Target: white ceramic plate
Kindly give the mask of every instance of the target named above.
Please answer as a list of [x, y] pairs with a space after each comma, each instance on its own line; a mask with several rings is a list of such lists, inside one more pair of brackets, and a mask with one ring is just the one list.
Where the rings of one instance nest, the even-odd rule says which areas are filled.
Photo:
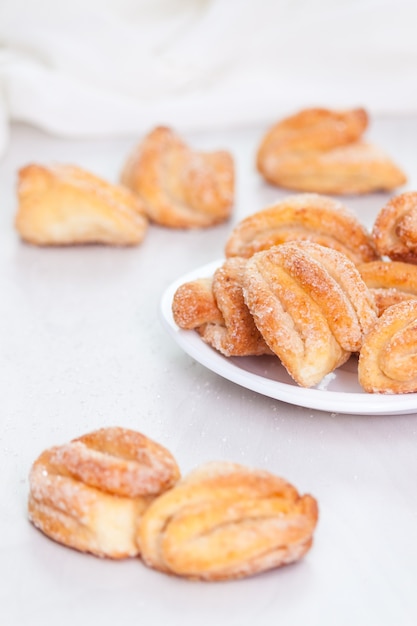
[[198, 362], [223, 377], [246, 388], [272, 398], [296, 405], [336, 413], [374, 415], [388, 415], [417, 413], [417, 393], [393, 395], [364, 393], [358, 382], [356, 360], [354, 356], [344, 365], [325, 377], [317, 387], [308, 389], [300, 387], [293, 381], [277, 358], [269, 356], [227, 358], [203, 342], [197, 332], [178, 329], [172, 317], [172, 299], [177, 288], [183, 283], [198, 278], [211, 276], [222, 261], [216, 261], [184, 275], [169, 286], [163, 295], [161, 303], [161, 312], [164, 325], [173, 338], [184, 351]]

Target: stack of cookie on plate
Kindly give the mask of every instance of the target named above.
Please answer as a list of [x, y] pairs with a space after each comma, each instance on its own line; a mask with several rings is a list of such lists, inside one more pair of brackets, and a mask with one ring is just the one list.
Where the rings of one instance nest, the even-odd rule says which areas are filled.
[[417, 193], [405, 193], [391, 200], [378, 214], [372, 233], [368, 233], [355, 216], [338, 201], [318, 194], [303, 194], [291, 196], [243, 220], [235, 227], [225, 245], [226, 259], [211, 277], [184, 283], [174, 294], [172, 309], [175, 322], [182, 329], [195, 329], [204, 341], [227, 357], [269, 354], [277, 355], [295, 382], [307, 388], [316, 385], [328, 374], [344, 363], [353, 354], [359, 354], [358, 369], [359, 382], [367, 392], [404, 393], [417, 391], [417, 372], [413, 360], [417, 314], [417, 260], [399, 225], [417, 220]]

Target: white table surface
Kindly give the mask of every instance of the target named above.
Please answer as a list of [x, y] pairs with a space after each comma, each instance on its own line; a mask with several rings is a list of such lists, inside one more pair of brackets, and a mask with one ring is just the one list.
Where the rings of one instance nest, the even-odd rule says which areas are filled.
[[[294, 406], [252, 392], [224, 379], [194, 361], [180, 349], [161, 324], [159, 308], [162, 293], [170, 283], [187, 272], [221, 257], [228, 233], [239, 219], [288, 194], [263, 184], [253, 168], [254, 153], [264, 127], [187, 136], [187, 140], [199, 149], [227, 147], [235, 154], [238, 178], [237, 200], [232, 220], [213, 229], [183, 232], [151, 226], [143, 244], [137, 248], [77, 247], [66, 249], [41, 249], [21, 243], [13, 228], [16, 170], [27, 163], [73, 162], [115, 182], [125, 157], [138, 138], [87, 140], [56, 139], [28, 127], [16, 126], [12, 131], [10, 148], [0, 164], [0, 361], [1, 365], [0, 504], [0, 624], [6, 626], [47, 626], [97, 623], [101, 626], [148, 624], [178, 626], [240, 626], [252, 624], [343, 626], [409, 626], [417, 624], [417, 414], [368, 416], [325, 412]], [[138, 429], [171, 449], [184, 474], [204, 461], [226, 459], [275, 472], [318, 499], [321, 513], [313, 548], [302, 562], [254, 578], [225, 583], [191, 582], [151, 571], [137, 559], [115, 562], [78, 553], [51, 541], [27, 521], [28, 472], [33, 461], [44, 449], [108, 424]], [[375, 119], [367, 135], [398, 160], [410, 177], [406, 189], [417, 189], [417, 117]], [[348, 198], [344, 201], [369, 227], [388, 196], [376, 194], [361, 198]]]

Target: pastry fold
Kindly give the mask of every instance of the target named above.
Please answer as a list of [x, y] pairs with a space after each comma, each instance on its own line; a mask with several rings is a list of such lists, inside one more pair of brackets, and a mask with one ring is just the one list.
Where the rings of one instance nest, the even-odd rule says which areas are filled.
[[252, 316], [245, 302], [242, 289], [246, 264], [246, 259], [236, 257], [227, 260], [217, 269], [212, 278], [193, 281], [181, 285], [174, 294], [172, 306], [174, 320], [181, 329], [196, 329], [205, 342], [226, 356], [242, 356], [272, 354], [255, 324]]
[[310, 387], [319, 383], [323, 377], [344, 363], [352, 353], [360, 350], [364, 336], [373, 325], [377, 316], [374, 300], [354, 264], [345, 256], [339, 252], [312, 242], [289, 242], [258, 253], [248, 260], [245, 273], [244, 294], [245, 300], [257, 326], [268, 345], [277, 356], [294, 380], [301, 386]]
[[417, 299], [417, 266], [412, 264], [399, 261], [391, 261], [380, 260], [358, 265], [358, 269], [364, 281], [374, 297], [379, 315], [388, 307], [404, 300]]
[[254, 470], [232, 463], [219, 462], [204, 465], [185, 477], [172, 489], [155, 500], [143, 516], [138, 529], [138, 541], [144, 562], [149, 566], [158, 570], [190, 578], [209, 580], [224, 580], [248, 576], [299, 560], [310, 548], [318, 517], [317, 501], [310, 495], [300, 496], [295, 488], [284, 480], [265, 471]]
[[359, 381], [364, 390], [370, 393], [384, 393], [389, 394], [412, 393], [417, 391], [417, 300], [408, 300], [391, 306], [384, 311], [365, 338], [360, 353], [358, 367], [358, 375]]
[[224, 326], [225, 322], [222, 314], [216, 303], [213, 291], [213, 276], [209, 277], [201, 278], [184, 283], [178, 287], [173, 296], [172, 309], [173, 317], [175, 322], [180, 328], [189, 330], [201, 328], [208, 324], [214, 324]]
[[356, 264], [374, 260], [378, 258], [371, 236], [355, 215], [348, 210], [341, 202], [318, 194], [298, 194], [286, 198], [269, 207], [250, 215], [237, 224], [226, 242], [225, 253], [227, 257], [236, 256], [249, 257], [257, 252], [288, 241], [303, 240], [312, 241], [342, 252]]
[[57, 456], [59, 460], [75, 478], [101, 490], [123, 496], [134, 497], [142, 495], [152, 495], [161, 493], [172, 486], [179, 479], [179, 471], [176, 461], [168, 450], [139, 432], [119, 427], [107, 427], [87, 434], [72, 440], [70, 443], [60, 446]]
[[51, 448], [43, 452], [32, 466], [29, 478], [30, 488], [28, 508], [30, 521], [47, 536], [60, 543], [83, 552], [89, 552], [97, 556], [119, 559], [138, 555], [136, 532], [139, 519], [152, 500], [175, 483], [179, 477], [178, 467], [172, 456], [166, 449], [137, 432], [116, 427], [98, 430], [64, 445]]
[[228, 151], [198, 152], [193, 150], [177, 135], [171, 129], [164, 127], [157, 127], [147, 135], [134, 150], [126, 162], [121, 175], [121, 182], [139, 196], [144, 204], [148, 215], [151, 220], [161, 225], [173, 228], [187, 228], [208, 227], [225, 221], [230, 215], [234, 200], [234, 163], [231, 155]]
[[406, 177], [400, 168], [378, 148], [362, 140], [362, 136], [368, 125], [368, 115], [363, 108], [339, 111], [322, 108], [312, 108], [303, 110], [278, 122], [264, 136], [258, 149], [256, 162], [258, 170], [267, 181], [278, 186], [298, 191], [305, 191], [329, 194], [361, 194], [381, 190], [391, 190], [406, 183]]
[[372, 231], [372, 236], [377, 250], [380, 255], [388, 257], [393, 260], [417, 264], [417, 192], [406, 192], [391, 199], [381, 210], [376, 217]]
[[18, 198], [18, 208], [15, 220], [15, 226], [22, 239], [30, 243], [41, 246], [54, 246], [96, 243], [121, 246], [136, 245], [142, 241], [146, 233], [148, 222], [142, 202], [129, 191], [121, 186], [113, 185], [94, 175], [78, 167], [71, 165], [59, 165], [48, 167], [35, 164], [30, 164], [19, 171], [17, 188]]

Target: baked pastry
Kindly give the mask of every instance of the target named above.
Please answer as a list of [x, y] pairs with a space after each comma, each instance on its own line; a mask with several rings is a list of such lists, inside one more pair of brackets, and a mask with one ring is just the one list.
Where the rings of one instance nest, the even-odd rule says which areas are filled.
[[406, 177], [399, 167], [379, 149], [361, 139], [368, 125], [368, 116], [365, 110], [360, 108], [342, 111], [336, 111], [323, 108], [313, 108], [303, 110], [278, 122], [263, 137], [257, 152], [257, 169], [267, 181], [278, 186], [298, 191], [305, 191], [329, 194], [361, 194], [381, 190], [391, 190], [406, 183]]
[[202, 278], [187, 282], [179, 286], [174, 294], [172, 304], [172, 312], [175, 323], [182, 329], [188, 330], [201, 328], [208, 324], [224, 325], [224, 319], [220, 310], [217, 305], [213, 292], [213, 276], [205, 278]]
[[146, 234], [148, 221], [141, 201], [128, 190], [119, 185], [113, 185], [78, 167], [69, 165], [42, 166], [33, 163], [19, 170], [17, 190], [19, 203], [15, 223], [15, 227], [24, 241], [41, 246], [53, 246], [96, 243], [122, 246], [139, 244]]
[[180, 286], [174, 295], [172, 307], [174, 320], [180, 328], [189, 329], [193, 328], [197, 330], [205, 342], [226, 356], [242, 356], [272, 354], [255, 324], [252, 316], [245, 303], [242, 290], [243, 279], [246, 265], [246, 259], [236, 257], [228, 260], [217, 269], [212, 279], [193, 281]]
[[171, 487], [179, 479], [179, 470], [176, 462], [172, 455], [165, 447], [136, 431], [119, 427], [103, 428], [75, 439], [59, 447], [59, 459], [73, 476], [79, 480], [89, 485], [108, 492], [123, 496], [134, 497], [145, 495], [157, 495]]
[[65, 445], [53, 447], [43, 452], [33, 465], [30, 472], [29, 519], [40, 530], [55, 541], [83, 552], [87, 552], [103, 557], [118, 559], [137, 555], [136, 532], [138, 521], [146, 508], [155, 497], [172, 486], [179, 479], [179, 468], [168, 450], [139, 433], [131, 430], [116, 427], [104, 428], [76, 439]]
[[319, 383], [323, 377], [345, 362], [352, 352], [359, 351], [364, 336], [374, 324], [376, 317], [376, 308], [372, 297], [354, 264], [344, 255], [337, 251], [312, 242], [300, 241], [282, 244], [256, 254], [247, 261], [244, 286], [244, 297], [257, 326], [268, 345], [279, 358], [293, 379], [301, 386], [310, 387]]
[[209, 580], [223, 580], [246, 577], [296, 561], [310, 549], [318, 517], [317, 501], [310, 495], [300, 496], [296, 489], [286, 481], [265, 471], [249, 469], [237, 464], [219, 462], [206, 464], [192, 472], [172, 489], [153, 502], [142, 517], [138, 530], [138, 540], [143, 560], [147, 565], [160, 571], [190, 578]]
[[348, 210], [339, 201], [316, 194], [299, 194], [288, 197], [265, 209], [246, 217], [234, 228], [226, 243], [225, 251], [226, 257], [237, 256], [250, 257], [256, 252], [270, 248], [271, 246], [294, 240], [309, 240], [342, 252], [355, 263], [361, 263], [378, 259], [371, 236], [355, 215]]
[[234, 165], [232, 156], [226, 150], [207, 153], [193, 151], [171, 129], [164, 127], [157, 127], [145, 137], [129, 157], [122, 171], [121, 182], [139, 196], [145, 205], [148, 216], [154, 222], [167, 227], [180, 228], [208, 227], [225, 221], [230, 215], [234, 200]]
[[358, 366], [358, 379], [364, 390], [370, 393], [376, 393], [395, 394], [417, 392], [417, 370], [416, 347], [417, 317], [417, 300], [408, 300], [391, 306], [384, 311], [365, 338], [360, 352]]
[[30, 475], [29, 520], [46, 535], [57, 542], [80, 551], [92, 553], [97, 556], [118, 559], [135, 556], [139, 553], [135, 538], [137, 521], [151, 501], [149, 496], [133, 498], [119, 496], [98, 490], [74, 478], [59, 461], [59, 447], [44, 451], [33, 465]]
[[379, 315], [389, 306], [404, 300], [417, 299], [417, 266], [411, 264], [398, 261], [388, 261], [380, 260], [359, 265], [358, 269], [364, 281], [374, 297], [377, 307]]
[[376, 247], [380, 255], [386, 256], [396, 261], [400, 261], [417, 264], [417, 192], [407, 192], [391, 199], [382, 209], [377, 216], [372, 231], [372, 236]]

